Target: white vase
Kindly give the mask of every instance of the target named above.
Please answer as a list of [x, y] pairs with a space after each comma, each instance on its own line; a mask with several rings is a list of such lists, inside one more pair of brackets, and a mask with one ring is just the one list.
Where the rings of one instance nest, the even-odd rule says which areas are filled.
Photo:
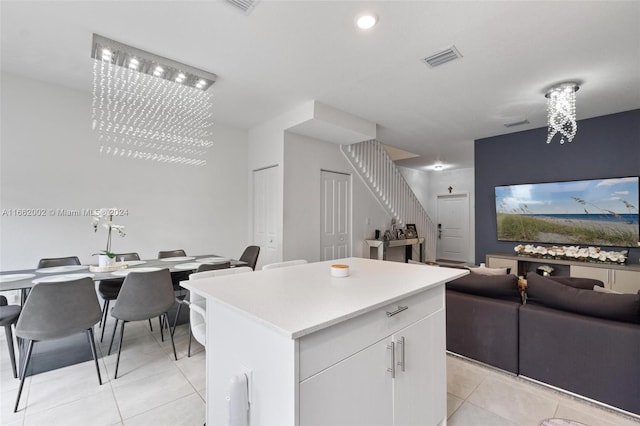
[[99, 262], [98, 266], [101, 267], [112, 266], [115, 262], [116, 258], [114, 257], [112, 258], [106, 255], [98, 255], [98, 262]]

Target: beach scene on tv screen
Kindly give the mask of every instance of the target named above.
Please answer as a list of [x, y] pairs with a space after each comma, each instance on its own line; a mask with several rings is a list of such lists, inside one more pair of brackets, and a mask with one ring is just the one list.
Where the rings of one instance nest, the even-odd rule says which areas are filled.
[[639, 203], [639, 177], [634, 177], [618, 178], [499, 186], [495, 188], [498, 240], [558, 244], [629, 247], [638, 247], [640, 239], [638, 201]]

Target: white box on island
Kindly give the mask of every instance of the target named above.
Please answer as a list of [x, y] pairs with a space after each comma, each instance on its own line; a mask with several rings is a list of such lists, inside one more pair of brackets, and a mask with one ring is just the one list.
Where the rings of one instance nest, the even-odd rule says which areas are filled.
[[[465, 270], [355, 258], [349, 258], [237, 275], [183, 282], [183, 286], [207, 298], [207, 425], [228, 425], [229, 405], [227, 398], [230, 383], [233, 377], [250, 371], [250, 406], [249, 425], [290, 425], [361, 424], [374, 425], [413, 424], [436, 425], [446, 419], [446, 377], [444, 283], [467, 274]], [[331, 277], [332, 263], [349, 264], [349, 277]]]

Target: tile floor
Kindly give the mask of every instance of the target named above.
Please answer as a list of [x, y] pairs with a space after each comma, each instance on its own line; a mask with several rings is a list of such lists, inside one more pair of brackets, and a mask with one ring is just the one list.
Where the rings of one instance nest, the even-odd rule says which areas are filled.
[[[178, 361], [173, 359], [170, 341], [161, 342], [158, 328], [154, 326], [154, 332], [150, 332], [146, 321], [127, 324], [118, 380], [113, 380], [116, 354], [107, 357], [108, 339], [99, 346], [103, 386], [98, 386], [94, 365], [92, 361], [36, 375], [26, 380], [18, 413], [12, 412], [19, 381], [13, 378], [3, 333], [0, 339], [0, 426], [31, 425], [97, 426], [102, 425], [179, 425], [200, 426], [205, 421], [205, 359], [203, 349], [195, 340], [191, 359], [186, 356], [188, 338], [186, 325], [177, 327], [175, 336]], [[449, 426], [498, 425], [537, 426], [541, 420], [551, 417], [562, 417], [580, 421], [590, 426], [614, 426], [639, 425], [640, 421], [620, 415], [490, 368], [450, 355], [448, 359], [448, 422]], [[107, 331], [111, 329], [113, 323], [109, 321]]]
[[447, 358], [447, 404], [448, 426], [538, 426], [543, 419], [556, 417], [574, 420], [589, 426], [640, 426], [640, 418], [633, 418], [566, 394], [498, 370], [450, 354]]

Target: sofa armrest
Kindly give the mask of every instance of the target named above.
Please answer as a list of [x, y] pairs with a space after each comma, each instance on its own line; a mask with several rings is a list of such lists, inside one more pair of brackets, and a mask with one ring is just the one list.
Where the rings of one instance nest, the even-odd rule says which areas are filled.
[[521, 303], [473, 295], [452, 290], [446, 290], [446, 330], [447, 350], [501, 369], [518, 374], [518, 310]]
[[528, 304], [520, 308], [520, 357], [519, 366], [521, 375], [558, 387], [636, 414], [640, 414], [640, 325], [602, 319], [566, 312], [537, 305]]

